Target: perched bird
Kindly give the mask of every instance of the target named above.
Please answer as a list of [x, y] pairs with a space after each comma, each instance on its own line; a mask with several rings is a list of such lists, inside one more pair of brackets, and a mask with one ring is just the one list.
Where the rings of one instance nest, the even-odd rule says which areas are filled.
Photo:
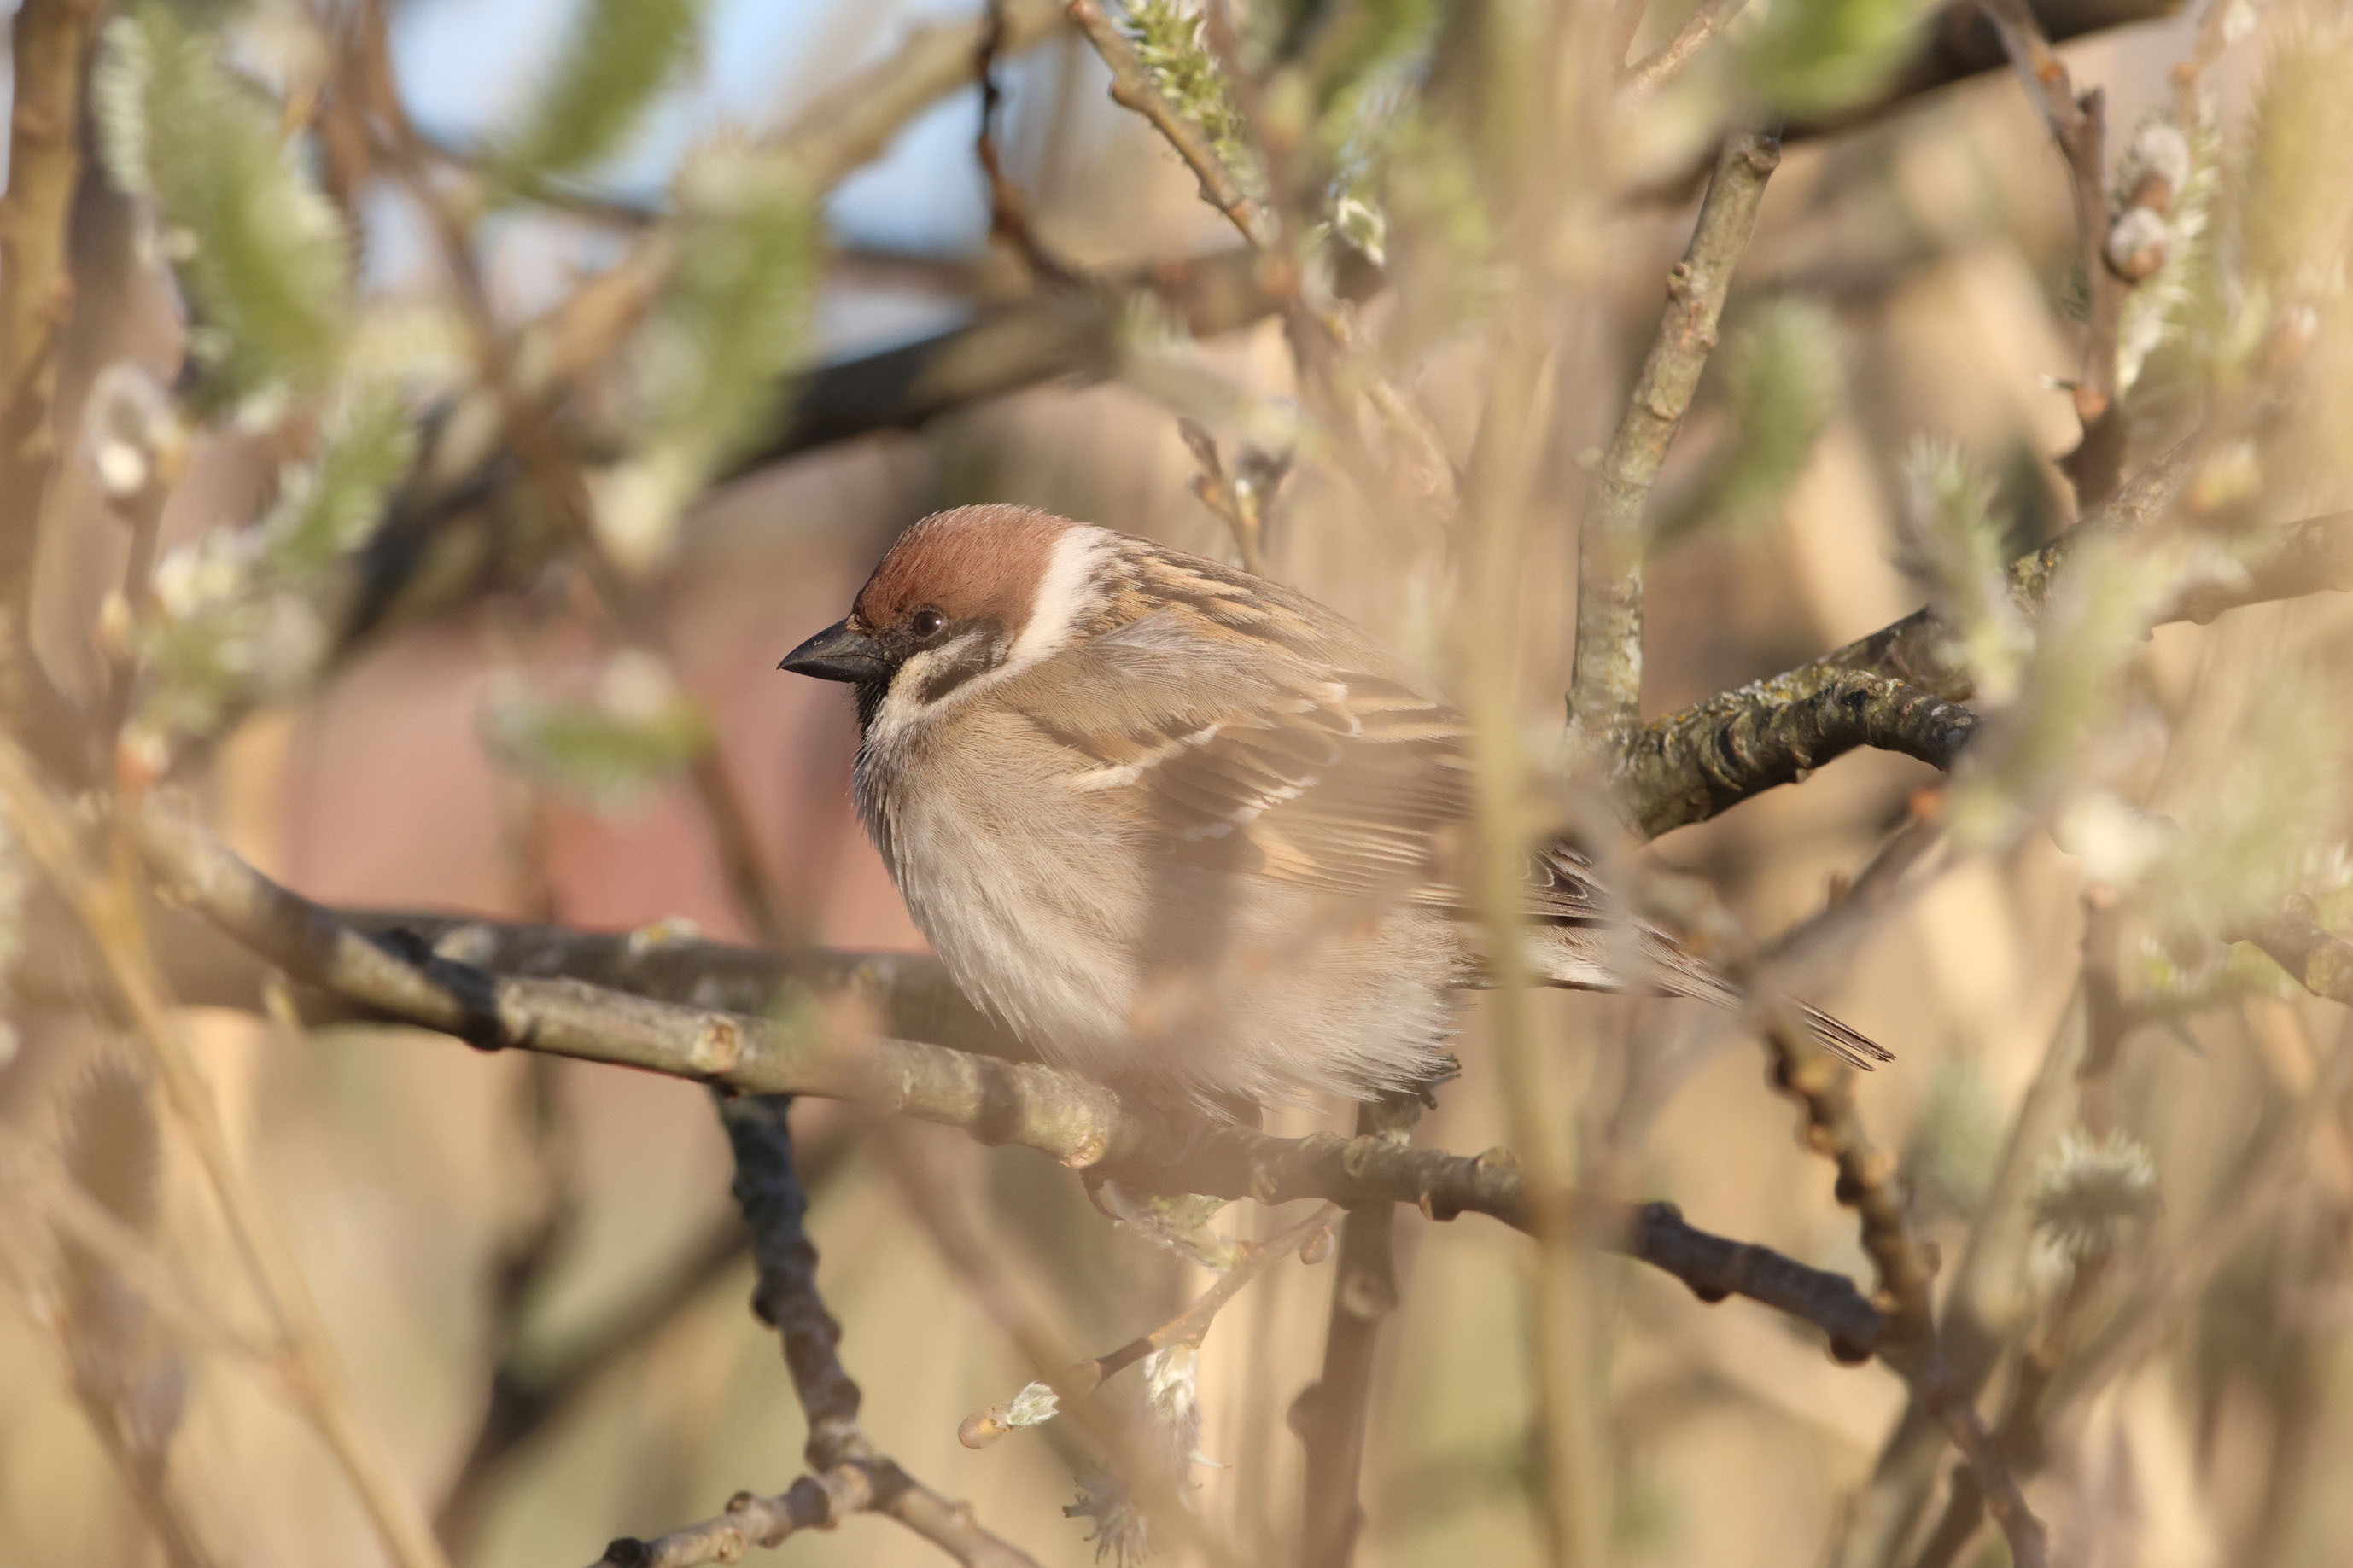
[[[1454, 1022], [1453, 993], [1479, 977], [1483, 936], [1459, 873], [1474, 803], [1463, 720], [1406, 677], [1369, 636], [1330, 609], [1283, 585], [1148, 541], [1028, 509], [991, 504], [928, 516], [898, 539], [857, 596], [849, 616], [794, 648], [780, 668], [854, 686], [862, 739], [853, 772], [857, 807], [917, 923], [960, 988], [1050, 1062], [1113, 1085], [1224, 1111], [1330, 1091], [1359, 1099], [1423, 1084], [1440, 1072]], [[1542, 983], [1581, 988], [1654, 990], [1737, 1006], [1738, 992], [1666, 934], [1607, 913], [1586, 861], [1563, 846], [1535, 855], [1524, 901], [1531, 969]], [[1804, 1008], [1824, 1043], [1863, 1067], [1888, 1054], [1845, 1025]]]

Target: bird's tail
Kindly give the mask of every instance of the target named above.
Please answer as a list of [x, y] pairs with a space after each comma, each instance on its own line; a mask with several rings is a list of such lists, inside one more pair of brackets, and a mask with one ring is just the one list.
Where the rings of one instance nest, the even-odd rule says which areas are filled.
[[[1576, 989], [1619, 990], [1626, 988], [1609, 957], [1603, 934], [1589, 928], [1536, 932], [1527, 943], [1536, 983]], [[1660, 931], [1638, 927], [1641, 966], [1648, 969], [1647, 983], [1637, 987], [1693, 998], [1735, 1011], [1746, 1005], [1747, 996], [1723, 975]], [[1858, 1069], [1870, 1070], [1879, 1063], [1894, 1060], [1893, 1053], [1842, 1021], [1807, 1003], [1791, 1003], [1820, 1044]]]
[[1872, 1070], [1878, 1063], [1894, 1060], [1893, 1053], [1842, 1021], [1809, 1004], [1799, 1003], [1797, 1008], [1819, 1042], [1850, 1064], [1862, 1070]]

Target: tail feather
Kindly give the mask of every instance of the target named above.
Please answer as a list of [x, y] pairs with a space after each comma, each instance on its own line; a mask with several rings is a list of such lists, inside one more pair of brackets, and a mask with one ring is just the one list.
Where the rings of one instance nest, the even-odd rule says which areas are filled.
[[1872, 1070], [1878, 1063], [1894, 1060], [1893, 1053], [1842, 1021], [1809, 1004], [1798, 1004], [1800, 1013], [1820, 1043], [1852, 1066], [1862, 1070]]
[[[1598, 931], [1566, 929], [1534, 933], [1527, 945], [1536, 983], [1575, 989], [1620, 990], [1625, 986], [1608, 961], [1607, 938]], [[1714, 969], [1663, 933], [1650, 928], [1640, 928], [1640, 955], [1650, 973], [1642, 988], [1688, 997], [1727, 1009], [1740, 1009], [1746, 1005], [1746, 995]], [[1792, 1004], [1820, 1045], [1860, 1070], [1871, 1070], [1879, 1063], [1894, 1060], [1893, 1053], [1849, 1025], [1813, 1005], [1792, 1000]]]

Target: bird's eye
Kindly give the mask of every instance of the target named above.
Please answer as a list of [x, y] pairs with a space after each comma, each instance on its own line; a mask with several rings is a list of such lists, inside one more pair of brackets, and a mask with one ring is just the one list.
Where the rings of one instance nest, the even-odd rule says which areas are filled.
[[916, 611], [909, 619], [910, 629], [917, 639], [928, 640], [939, 635], [946, 626], [946, 617], [942, 612], [934, 608], [926, 607]]

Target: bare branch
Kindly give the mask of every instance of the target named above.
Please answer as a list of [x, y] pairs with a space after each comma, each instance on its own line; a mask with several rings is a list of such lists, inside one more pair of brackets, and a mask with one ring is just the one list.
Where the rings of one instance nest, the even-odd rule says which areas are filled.
[[710, 1562], [733, 1563], [752, 1546], [773, 1547], [801, 1529], [831, 1528], [856, 1512], [877, 1512], [894, 1518], [959, 1562], [980, 1568], [1036, 1568], [1033, 1560], [981, 1527], [969, 1509], [923, 1487], [871, 1442], [859, 1423], [861, 1393], [839, 1359], [839, 1326], [826, 1308], [816, 1284], [817, 1253], [806, 1232], [807, 1200], [796, 1165], [788, 1121], [789, 1096], [760, 1095], [719, 1100], [735, 1163], [734, 1194], [750, 1236], [758, 1273], [754, 1310], [779, 1331], [790, 1373], [808, 1423], [805, 1457], [812, 1471], [774, 1497], [738, 1493], [723, 1514], [649, 1541], [623, 1537], [607, 1544], [598, 1568], [685, 1568]]
[[[1120, 1372], [1152, 1354], [1177, 1344], [1200, 1345], [1220, 1310], [1251, 1282], [1281, 1261], [1301, 1252], [1316, 1237], [1326, 1232], [1338, 1210], [1327, 1203], [1304, 1218], [1266, 1241], [1242, 1244], [1219, 1280], [1167, 1323], [1104, 1354], [1074, 1363], [1040, 1380], [1060, 1402], [1083, 1398]], [[975, 1413], [959, 1425], [958, 1440], [968, 1448], [987, 1447], [1015, 1428], [1009, 1419], [1010, 1402], [1003, 1402]]]
[[1004, 166], [997, 132], [1003, 97], [996, 68], [1010, 37], [1008, 0], [987, 0], [979, 38], [975, 50], [974, 70], [980, 89], [980, 115], [974, 153], [988, 185], [991, 205], [991, 235], [1011, 244], [1038, 279], [1061, 286], [1083, 282], [1081, 275], [1047, 247], [1031, 224], [1025, 197]]
[[1575, 662], [1568, 704], [1571, 741], [1613, 759], [1620, 755], [1640, 723], [1644, 515], [1648, 497], [1712, 349], [1733, 271], [1754, 230], [1766, 181], [1779, 162], [1779, 142], [1768, 132], [1731, 136], [1724, 146], [1684, 257], [1668, 274], [1668, 304], [1619, 428], [1599, 464], [1591, 503], [1580, 530]]
[[2036, 101], [2067, 166], [2078, 231], [2078, 252], [2088, 291], [2087, 327], [2081, 370], [2073, 395], [2082, 427], [2080, 445], [2062, 460], [2084, 506], [2104, 502], [2121, 479], [2126, 458], [2126, 436], [2119, 399], [2118, 340], [2124, 300], [2134, 282], [2110, 263], [2105, 157], [2105, 93], [2098, 87], [2079, 94], [2026, 0], [1982, 0], [2009, 57]]
[[[1399, 1294], [1392, 1256], [1394, 1215], [1386, 1205], [1351, 1210], [1342, 1228], [1323, 1364], [1317, 1382], [1302, 1394], [1293, 1417], [1306, 1446], [1306, 1461], [1303, 1485], [1303, 1562], [1310, 1568], [1347, 1568], [1364, 1517], [1358, 1500], [1378, 1328], [1398, 1305]], [[1401, 1096], [1360, 1106], [1356, 1125], [1359, 1136], [1404, 1144], [1419, 1112], [1419, 1101]]]
[[1886, 1337], [1879, 1353], [1910, 1381], [1928, 1411], [1943, 1425], [1976, 1477], [1988, 1506], [2002, 1527], [2017, 1568], [2041, 1568], [2047, 1562], [2042, 1527], [2027, 1508], [2009, 1468], [1989, 1440], [1965, 1386], [1952, 1375], [1939, 1347], [1931, 1291], [1936, 1263], [1913, 1234], [1895, 1183], [1896, 1163], [1873, 1146], [1852, 1099], [1852, 1073], [1814, 1040], [1810, 1032], [1777, 1017], [1766, 1030], [1775, 1083], [1799, 1102], [1805, 1115], [1807, 1142], [1835, 1165], [1837, 1200], [1857, 1213], [1864, 1248], [1873, 1259], [1889, 1315]]
[[1647, 92], [1675, 77], [1688, 62], [1708, 45], [1741, 10], [1745, 0], [1703, 0], [1667, 42], [1640, 61], [1627, 68], [1620, 79], [1618, 89], [1621, 96]]
[[[977, 18], [922, 24], [909, 28], [895, 50], [844, 79], [803, 108], [768, 142], [791, 157], [819, 186], [829, 185], [882, 154], [901, 130], [934, 101], [968, 83], [988, 20]], [[1056, 0], [1002, 0], [1004, 30], [997, 53], [1008, 56], [1051, 37], [1062, 25]]]
[[[481, 1046], [503, 1045], [628, 1066], [755, 1093], [817, 1094], [960, 1128], [986, 1143], [1018, 1143], [1147, 1191], [1247, 1197], [1267, 1204], [1317, 1197], [1348, 1207], [1408, 1202], [1438, 1221], [1477, 1211], [1525, 1232], [1534, 1225], [1518, 1163], [1503, 1150], [1474, 1157], [1328, 1133], [1287, 1140], [1229, 1125], [1181, 1124], [1133, 1112], [1110, 1090], [1049, 1069], [901, 1039], [811, 1041], [768, 1019], [660, 1003], [571, 980], [498, 976], [405, 943], [382, 944], [256, 872], [178, 809], [150, 798], [135, 826], [143, 851], [168, 890], [301, 983], [324, 988], [380, 1016], [456, 1035]], [[1671, 1204], [1627, 1205], [1573, 1196], [1565, 1205], [1597, 1244], [1674, 1273], [1706, 1300], [1740, 1295], [1817, 1324], [1847, 1360], [1873, 1354], [1885, 1325], [1848, 1279], [1691, 1227]]]

